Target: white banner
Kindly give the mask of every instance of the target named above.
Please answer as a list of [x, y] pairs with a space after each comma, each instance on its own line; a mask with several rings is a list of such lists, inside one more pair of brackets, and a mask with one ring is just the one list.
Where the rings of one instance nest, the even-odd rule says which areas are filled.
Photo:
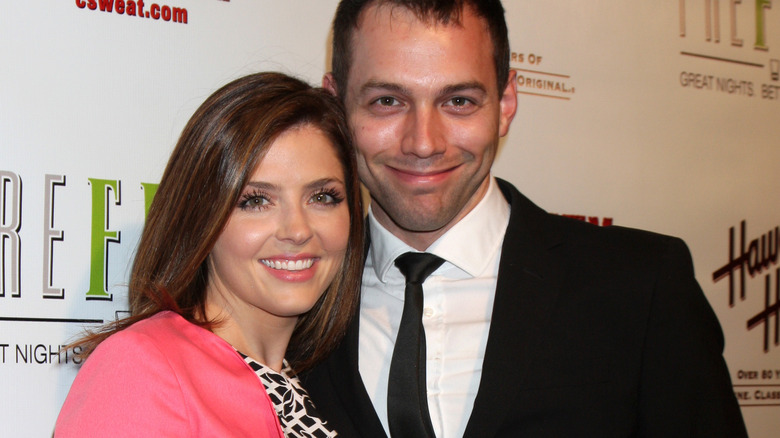
[[[661, 2], [606, 0], [505, 0], [520, 107], [494, 168], [494, 174], [509, 180], [545, 209], [603, 225], [614, 224], [648, 229], [684, 238], [692, 250], [698, 279], [724, 327], [727, 360], [751, 438], [775, 437], [780, 426], [780, 346], [778, 337], [780, 212], [780, 147], [780, 6], [769, 1], [668, 0]], [[84, 328], [109, 321], [125, 313], [127, 275], [147, 207], [178, 134], [196, 107], [215, 89], [240, 75], [261, 70], [279, 70], [318, 84], [329, 63], [329, 26], [338, 0], [253, 1], [159, 0], [167, 4], [126, 0], [11, 0], [0, 3], [0, 320], [0, 424], [15, 436], [48, 436], [76, 371], [72, 353], [61, 348]]]

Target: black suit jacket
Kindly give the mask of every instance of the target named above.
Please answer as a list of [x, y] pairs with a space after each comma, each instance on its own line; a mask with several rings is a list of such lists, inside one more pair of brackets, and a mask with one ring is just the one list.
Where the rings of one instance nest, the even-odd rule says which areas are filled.
[[[747, 437], [722, 353], [724, 339], [718, 320], [695, 279], [689, 250], [680, 239], [616, 226], [600, 227], [543, 212], [507, 182], [499, 180], [500, 188], [511, 205], [510, 221], [503, 245], [494, 307], [480, 385], [464, 437]], [[358, 318], [339, 347], [327, 360], [302, 378], [320, 413], [344, 437], [381, 437], [385, 435], [358, 372]]]

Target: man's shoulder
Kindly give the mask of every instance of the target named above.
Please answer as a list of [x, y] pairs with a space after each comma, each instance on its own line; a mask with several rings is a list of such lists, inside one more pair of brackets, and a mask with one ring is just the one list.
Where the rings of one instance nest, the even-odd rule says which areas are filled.
[[498, 183], [511, 206], [510, 227], [510, 234], [515, 233], [533, 235], [532, 239], [541, 241], [547, 247], [561, 247], [588, 253], [616, 253], [640, 257], [643, 254], [654, 254], [667, 251], [671, 248], [680, 251], [687, 251], [687, 247], [683, 241], [676, 237], [652, 231], [617, 225], [601, 226], [573, 218], [548, 212], [535, 204], [522, 194], [511, 183], [498, 179]]
[[647, 245], [668, 245], [671, 241], [680, 240], [679, 238], [653, 231], [620, 225], [599, 225], [578, 219], [565, 216], [548, 213], [550, 222], [553, 222], [571, 238], [585, 242], [591, 241], [602, 242], [605, 244], [612, 244], [631, 243]]
[[615, 262], [631, 263], [636, 262], [641, 264], [656, 262], [663, 258], [670, 256], [689, 258], [689, 249], [683, 240], [677, 237], [646, 230], [615, 225], [605, 226], [599, 226], [563, 217], [567, 221], [560, 220], [570, 231], [568, 235], [568, 242], [574, 252], [594, 254], [604, 254]]

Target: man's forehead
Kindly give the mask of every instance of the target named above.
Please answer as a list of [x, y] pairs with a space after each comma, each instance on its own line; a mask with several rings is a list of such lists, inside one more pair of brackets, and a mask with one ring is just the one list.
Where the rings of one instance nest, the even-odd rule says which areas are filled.
[[[445, 87], [470, 88], [484, 90], [489, 88], [495, 74], [492, 64], [492, 45], [485, 20], [469, 10], [460, 16], [458, 24], [452, 21], [447, 24], [435, 21], [433, 16], [423, 22], [414, 11], [395, 4], [384, 3], [371, 6], [362, 12], [356, 31], [352, 35], [350, 43], [351, 60], [344, 90], [350, 90], [350, 94], [355, 97], [380, 88], [404, 87], [422, 89], [414, 86], [420, 86], [435, 94], [443, 94]], [[442, 59], [438, 54], [452, 58], [452, 68], [444, 68], [433, 59]], [[484, 62], [475, 62], [475, 57], [485, 56]], [[423, 67], [430, 62], [431, 68], [427, 70]], [[403, 69], [403, 60], [410, 60]], [[422, 53], [418, 59], [414, 59], [416, 53]], [[461, 42], [453, 44], [453, 39]], [[482, 47], [475, 51], [472, 47]]]
[[444, 26], [442, 27], [455, 26], [462, 27], [462, 18], [463, 13], [460, 8], [455, 8], [448, 14], [438, 14], [434, 11], [419, 9], [413, 9], [406, 6], [391, 2], [379, 1], [373, 3], [361, 12], [356, 23], [357, 30], [363, 29], [364, 24], [373, 25], [386, 25], [390, 26], [399, 25], [411, 25], [422, 24], [427, 27], [433, 27]]

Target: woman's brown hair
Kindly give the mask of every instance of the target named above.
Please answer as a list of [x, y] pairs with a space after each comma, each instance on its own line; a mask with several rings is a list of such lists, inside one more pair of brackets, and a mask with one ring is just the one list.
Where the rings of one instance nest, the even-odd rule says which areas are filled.
[[207, 258], [238, 202], [243, 188], [273, 142], [283, 132], [301, 126], [315, 126], [329, 138], [344, 170], [350, 218], [350, 236], [344, 261], [334, 280], [310, 311], [300, 317], [288, 346], [286, 358], [295, 372], [304, 371], [326, 356], [340, 341], [357, 306], [363, 258], [363, 215], [354, 153], [343, 111], [334, 97], [297, 79], [278, 73], [265, 72], [242, 77], [220, 88], [201, 105], [186, 125], [170, 158], [151, 206], [135, 257], [129, 284], [130, 317], [105, 326], [73, 344], [82, 348], [81, 356], [86, 357], [108, 336], [163, 310], [176, 312], [191, 322], [207, 328], [219, 322], [205, 320], [206, 283], [208, 279]]

